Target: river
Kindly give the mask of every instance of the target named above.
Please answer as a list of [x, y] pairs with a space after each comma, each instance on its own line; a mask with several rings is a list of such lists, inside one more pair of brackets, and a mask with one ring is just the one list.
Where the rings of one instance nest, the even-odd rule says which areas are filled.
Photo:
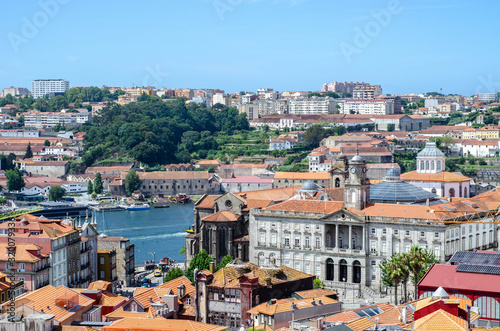
[[106, 236], [121, 236], [130, 239], [131, 243], [135, 244], [135, 264], [142, 264], [147, 260], [153, 260], [153, 255], [148, 252], [155, 253], [155, 258], [157, 262], [162, 258], [168, 257], [179, 262], [184, 262], [184, 255], [177, 253], [184, 245], [184, 239], [187, 234], [184, 230], [192, 226], [194, 218], [193, 204], [179, 204], [171, 203], [169, 208], [152, 208], [148, 210], [136, 211], [112, 211], [104, 212], [105, 223], [103, 221], [103, 212], [96, 212], [99, 233], [102, 233], [104, 223]]

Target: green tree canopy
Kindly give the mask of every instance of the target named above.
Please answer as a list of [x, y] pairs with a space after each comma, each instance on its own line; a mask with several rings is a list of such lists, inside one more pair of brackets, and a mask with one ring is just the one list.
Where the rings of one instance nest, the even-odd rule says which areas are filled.
[[173, 267], [175, 268], [171, 268], [167, 273], [164, 278], [164, 283], [180, 277], [184, 275], [182, 270], [178, 267]]
[[103, 192], [103, 181], [101, 177], [101, 174], [98, 172], [95, 177], [94, 180], [94, 192], [97, 194], [102, 194]]
[[326, 137], [326, 133], [322, 126], [318, 124], [315, 124], [307, 129], [304, 135], [303, 140], [305, 144], [308, 148], [314, 148], [318, 147], [321, 140]]
[[224, 268], [227, 264], [233, 261], [235, 259], [229, 254], [225, 256], [224, 256], [220, 263], [217, 267], [217, 270]]
[[25, 187], [25, 183], [21, 172], [17, 167], [13, 167], [15, 168], [5, 171], [5, 175], [7, 179], [7, 189], [10, 191], [18, 191]]
[[87, 194], [91, 195], [94, 191], [93, 185], [91, 180], [88, 181]]
[[51, 186], [51, 187], [49, 190], [49, 200], [52, 201], [56, 201], [61, 200], [64, 195], [66, 194], [66, 190], [63, 188], [59, 186]]
[[33, 157], [33, 153], [31, 147], [30, 142], [29, 142], [27, 147], [26, 150], [24, 157], [24, 159], [31, 158]]
[[141, 186], [142, 182], [139, 177], [135, 170], [130, 170], [127, 174], [125, 178], [125, 186], [126, 190], [129, 195], [133, 193], [134, 191], [139, 189]]
[[188, 279], [193, 283], [194, 283], [194, 270], [197, 269], [200, 271], [202, 270], [209, 269], [210, 265], [210, 262], [214, 261], [212, 259], [204, 249], [203, 249], [197, 254], [195, 254], [188, 267], [185, 274]]
[[49, 147], [50, 146], [50, 142], [47, 138], [44, 142], [44, 146]]

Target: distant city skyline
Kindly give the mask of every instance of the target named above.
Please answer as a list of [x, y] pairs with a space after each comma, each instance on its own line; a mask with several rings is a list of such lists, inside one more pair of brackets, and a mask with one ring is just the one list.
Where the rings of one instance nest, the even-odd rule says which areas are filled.
[[149, 86], [178, 88], [218, 88], [230, 93], [242, 90], [254, 91], [264, 86], [280, 91], [318, 91], [326, 83], [337, 81], [361, 81], [382, 85], [384, 93], [392, 94], [437, 92], [467, 95], [500, 91], [500, 70], [495, 64], [500, 46], [494, 41], [500, 24], [495, 17], [500, 8], [500, 2], [439, 1], [435, 0], [405, 1], [398, 0], [345, 2], [321, 0], [238, 0], [201, 0], [190, 2], [149, 1], [141, 6], [131, 1], [111, 2], [56, 0], [43, 0], [29, 3], [9, 2], [3, 6], [7, 14], [0, 22], [2, 34], [0, 41], [0, 88], [15, 86], [31, 88], [31, 80], [58, 78], [69, 80], [71, 86]]

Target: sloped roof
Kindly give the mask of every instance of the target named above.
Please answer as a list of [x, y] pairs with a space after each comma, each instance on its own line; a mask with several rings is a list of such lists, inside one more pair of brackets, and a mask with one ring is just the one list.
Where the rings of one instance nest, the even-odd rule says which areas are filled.
[[125, 318], [115, 321], [112, 325], [108, 325], [101, 328], [102, 331], [111, 330], [149, 331], [156, 330], [163, 330], [167, 331], [171, 330], [182, 331], [213, 331], [226, 330], [227, 327], [220, 326], [204, 323], [186, 320], [181, 320], [158, 318], [151, 319], [151, 318]]
[[[297, 310], [338, 303], [339, 301], [325, 296], [321, 296], [321, 297], [301, 299], [289, 298], [277, 300], [275, 303], [271, 304], [265, 302], [252, 308], [248, 313], [253, 314], [263, 314], [271, 316], [275, 314], [290, 311], [297, 309]], [[292, 304], [296, 304], [296, 308], [292, 308]], [[320, 305], [318, 300], [322, 303]]]
[[466, 326], [467, 322], [465, 320], [451, 314], [441, 309], [440, 309], [421, 318], [415, 321], [413, 330], [417, 331], [436, 330], [467, 330]]
[[229, 211], [224, 210], [207, 216], [201, 219], [202, 221], [209, 222], [230, 222], [237, 221], [241, 215], [237, 215]]
[[344, 205], [344, 202], [330, 201], [306, 200], [290, 200], [274, 205], [268, 207], [263, 210], [273, 210], [292, 211], [296, 212], [317, 213], [333, 213], [342, 209]]
[[471, 181], [471, 178], [452, 172], [444, 171], [438, 173], [432, 174], [417, 173], [419, 172], [415, 171], [417, 170], [401, 174], [401, 179], [405, 181], [412, 181], [435, 182], [467, 182]]

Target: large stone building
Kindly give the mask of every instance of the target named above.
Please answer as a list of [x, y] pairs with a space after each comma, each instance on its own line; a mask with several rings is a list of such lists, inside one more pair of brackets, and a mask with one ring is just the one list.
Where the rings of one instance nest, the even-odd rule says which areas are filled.
[[[384, 290], [379, 265], [382, 260], [398, 253], [409, 251], [412, 246], [428, 247], [440, 262], [445, 262], [459, 246], [467, 250], [498, 247], [499, 230], [487, 213], [500, 206], [500, 191], [488, 192], [475, 198], [428, 206], [422, 197], [416, 197], [407, 204], [393, 203], [372, 203], [370, 185], [367, 179], [365, 161], [356, 156], [349, 164], [349, 174], [344, 186], [330, 190], [328, 196], [337, 198], [327, 201], [319, 188], [312, 182], [305, 183], [297, 195], [287, 201], [261, 208], [252, 209], [250, 213], [250, 261], [263, 266], [271, 260], [320, 277], [328, 287], [340, 289], [355, 289], [370, 294]], [[407, 191], [398, 191], [403, 186], [394, 188], [397, 196]], [[389, 169], [388, 176], [394, 175], [394, 169]], [[467, 218], [471, 225], [463, 221]]]
[[[154, 196], [166, 197], [180, 193], [191, 195], [216, 194], [220, 192], [219, 177], [206, 171], [159, 171], [157, 172], [141, 172], [137, 174], [141, 180], [142, 184], [139, 190], [147, 197]], [[121, 177], [109, 184], [109, 190], [112, 194], [121, 195], [126, 195], [125, 184], [125, 174]]]

